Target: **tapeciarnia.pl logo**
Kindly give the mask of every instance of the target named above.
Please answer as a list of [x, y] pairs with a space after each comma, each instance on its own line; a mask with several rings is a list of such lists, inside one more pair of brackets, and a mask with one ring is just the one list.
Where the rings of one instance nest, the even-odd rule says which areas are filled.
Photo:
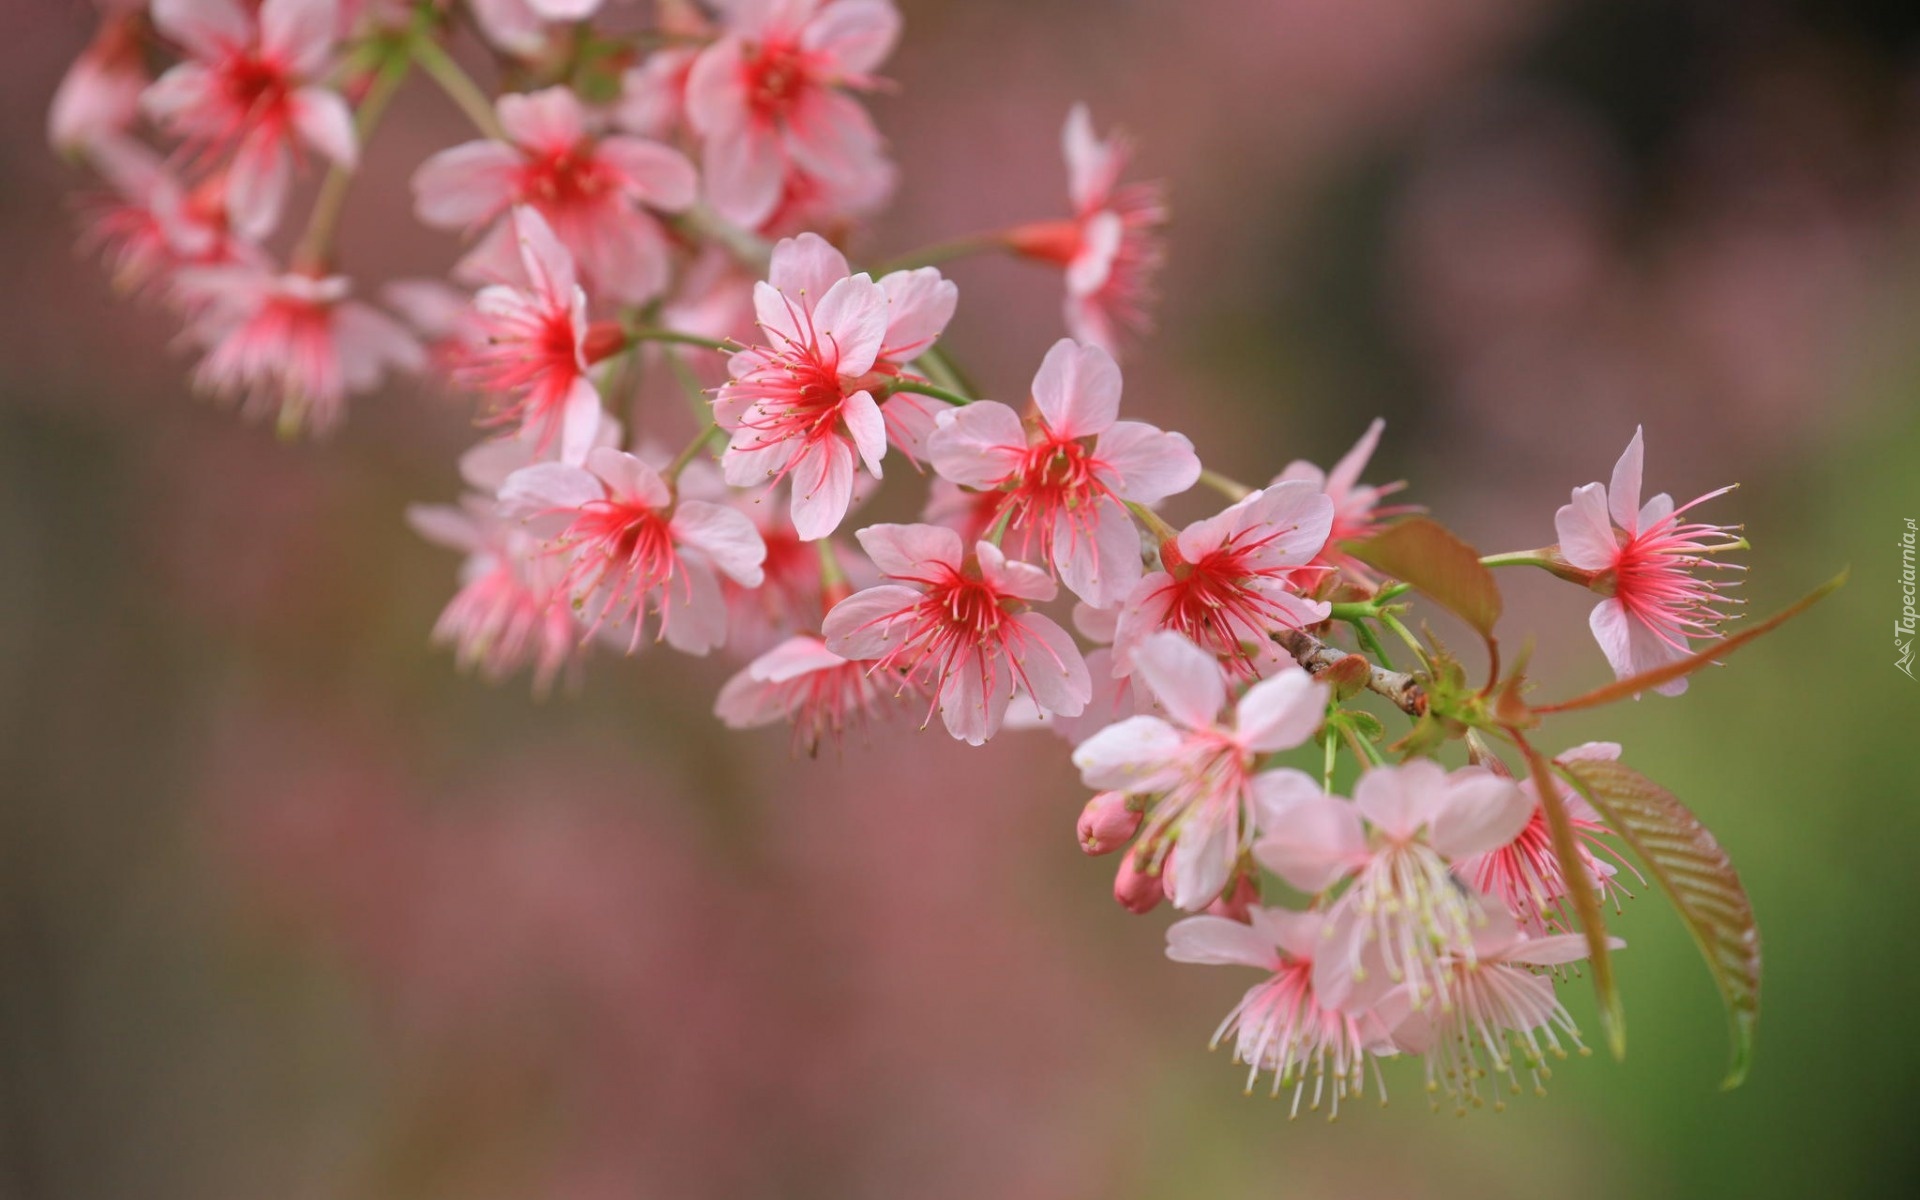
[[1916, 614], [1916, 518], [1906, 518], [1901, 540], [1901, 556], [1900, 587], [1902, 598], [1902, 608], [1894, 627], [1895, 633], [1896, 667], [1910, 678], [1914, 678], [1916, 625], [1920, 622], [1920, 614]]

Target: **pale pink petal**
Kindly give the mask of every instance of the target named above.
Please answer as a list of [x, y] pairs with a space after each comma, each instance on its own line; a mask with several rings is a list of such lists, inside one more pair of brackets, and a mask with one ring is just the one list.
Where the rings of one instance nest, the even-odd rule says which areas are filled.
[[582, 463], [597, 443], [604, 413], [600, 397], [590, 379], [584, 374], [574, 380], [562, 405], [560, 448], [561, 461], [571, 464]]
[[1286, 669], [1256, 684], [1241, 698], [1236, 711], [1236, 735], [1243, 746], [1259, 753], [1270, 753], [1304, 744], [1318, 728], [1324, 716], [1329, 690], [1302, 669]]
[[1431, 817], [1428, 840], [1435, 849], [1449, 858], [1461, 858], [1487, 852], [1512, 842], [1528, 824], [1536, 802], [1511, 781], [1483, 770], [1469, 769], [1454, 773], [1447, 782], [1444, 798]]
[[1672, 496], [1666, 493], [1659, 493], [1647, 501], [1640, 511], [1638, 528], [1642, 530], [1667, 519], [1673, 513], [1675, 506]]
[[982, 490], [993, 489], [1017, 474], [1025, 458], [1027, 439], [1018, 414], [1011, 407], [992, 401], [981, 401], [961, 407], [946, 408], [937, 414], [935, 429], [926, 442], [926, 455], [934, 470], [942, 477], [960, 485]]
[[802, 541], [815, 541], [832, 533], [845, 517], [852, 498], [854, 452], [843, 439], [832, 437], [803, 451], [796, 457], [792, 477], [792, 496], [790, 512], [797, 534]]
[[1350, 450], [1335, 465], [1327, 475], [1324, 490], [1338, 499], [1352, 492], [1376, 449], [1384, 428], [1384, 419], [1376, 418]]
[[1619, 547], [1607, 510], [1607, 492], [1602, 484], [1592, 483], [1573, 490], [1571, 502], [1556, 511], [1555, 522], [1561, 555], [1574, 566], [1589, 571], [1610, 569], [1618, 558]]
[[[1585, 934], [1569, 934], [1529, 938], [1524, 938], [1508, 948], [1502, 956], [1502, 961], [1539, 966], [1557, 966], [1584, 960], [1590, 952]], [[1617, 938], [1608, 938], [1610, 949], [1623, 949], [1626, 942]]]
[[1056, 514], [1053, 539], [1054, 562], [1063, 583], [1086, 602], [1101, 606], [1118, 602], [1132, 591], [1142, 575], [1141, 536], [1125, 506], [1110, 497], [1101, 497], [1097, 505], [1091, 536], [1074, 522], [1073, 514], [1063, 511]]
[[695, 202], [698, 186], [697, 171], [684, 155], [668, 146], [636, 137], [614, 136], [598, 142], [595, 154], [619, 172], [629, 193], [652, 208], [667, 212], [682, 212]]
[[477, 553], [485, 548], [486, 538], [475, 522], [473, 515], [462, 508], [449, 505], [415, 505], [408, 506], [405, 514], [409, 526], [424, 538], [439, 545], [469, 553]]
[[1317, 895], [1366, 862], [1368, 852], [1364, 829], [1354, 806], [1335, 797], [1320, 795], [1316, 787], [1301, 789], [1297, 778], [1273, 779], [1282, 772], [1267, 772], [1254, 780], [1263, 836], [1254, 843], [1253, 852], [1258, 861], [1301, 892]]
[[882, 461], [887, 445], [887, 433], [884, 418], [869, 392], [863, 390], [847, 397], [842, 406], [841, 414], [858, 452], [869, 473], [878, 480], [882, 475]]
[[1116, 420], [1122, 389], [1121, 372], [1110, 354], [1096, 346], [1081, 345], [1063, 338], [1049, 350], [1032, 383], [1032, 395], [1049, 428], [1060, 437], [1069, 438], [1098, 435], [1106, 431]]
[[959, 670], [948, 673], [942, 680], [939, 692], [940, 709], [943, 721], [951, 735], [972, 745], [981, 745], [996, 732], [1011, 697], [1009, 688], [997, 685], [989, 690], [980, 657], [971, 655], [965, 658]]
[[226, 200], [229, 216], [235, 231], [248, 241], [260, 241], [271, 233], [278, 221], [291, 179], [291, 157], [284, 144], [260, 128], [245, 139], [236, 152], [228, 171]]
[[939, 337], [954, 314], [958, 298], [957, 284], [943, 278], [935, 267], [891, 272], [877, 282], [889, 301], [888, 324], [880, 356], [896, 362], [910, 361], [929, 347]]
[[609, 494], [616, 498], [641, 504], [654, 509], [665, 509], [672, 501], [671, 490], [656, 468], [635, 455], [611, 447], [597, 446], [589, 451], [586, 458], [586, 468], [606, 485]]
[[512, 210], [511, 225], [522, 262], [533, 290], [550, 304], [572, 304], [577, 287], [577, 278], [573, 256], [559, 240], [545, 218], [531, 206], [518, 206]]
[[424, 162], [412, 178], [415, 214], [422, 223], [438, 228], [455, 229], [472, 227], [492, 219], [513, 203], [514, 179], [522, 160], [512, 148], [494, 141], [473, 141], [439, 152]]
[[710, 204], [722, 217], [747, 228], [757, 228], [771, 216], [780, 202], [786, 164], [778, 137], [771, 128], [749, 123], [711, 135], [706, 142], [703, 159], [705, 191]]
[[1234, 807], [1209, 803], [1190, 810], [1180, 826], [1169, 870], [1172, 887], [1171, 902], [1187, 912], [1203, 908], [1217, 898], [1232, 872], [1239, 850]]
[[1163, 630], [1149, 635], [1131, 652], [1134, 672], [1142, 676], [1156, 699], [1177, 722], [1191, 729], [1202, 730], [1213, 728], [1219, 713], [1226, 701], [1226, 690], [1219, 661], [1178, 633]]
[[822, 8], [806, 25], [800, 41], [803, 47], [824, 57], [836, 73], [862, 77], [877, 68], [891, 52], [900, 32], [900, 15], [890, 0], [834, 0]]
[[1378, 767], [1364, 772], [1354, 789], [1354, 801], [1361, 814], [1390, 838], [1400, 841], [1409, 840], [1427, 823], [1445, 798], [1447, 787], [1444, 769], [1432, 761], [1420, 759], [1399, 766]]
[[1132, 716], [1100, 730], [1077, 747], [1071, 757], [1087, 787], [1097, 790], [1115, 790], [1131, 793], [1146, 793], [1161, 790], [1175, 782], [1181, 773], [1180, 757], [1185, 737], [1169, 723], [1155, 716]]
[[986, 540], [975, 543], [974, 551], [983, 581], [1001, 594], [1035, 602], [1051, 601], [1057, 594], [1057, 585], [1045, 570], [1027, 563], [1008, 560], [1000, 548]]
[[260, 46], [268, 56], [284, 60], [295, 77], [304, 78], [318, 74], [325, 67], [338, 23], [337, 0], [264, 0], [259, 9]]
[[1025, 632], [1024, 644], [1010, 642], [1022, 682], [1042, 710], [1065, 717], [1077, 716], [1083, 711], [1093, 691], [1087, 665], [1071, 636], [1051, 619], [1037, 613], [1027, 612], [1008, 618]]
[[579, 508], [605, 498], [605, 488], [594, 475], [583, 469], [559, 463], [537, 463], [516, 471], [501, 484], [499, 496], [500, 512], [506, 519], [527, 522], [538, 536], [550, 537], [558, 532], [552, 518], [559, 517], [561, 529]]
[[597, 12], [604, 0], [523, 0], [537, 15], [549, 21], [566, 22], [583, 20]]
[[579, 98], [567, 87], [552, 87], [529, 93], [509, 93], [496, 101], [500, 124], [511, 140], [518, 145], [539, 152], [550, 152], [571, 149], [586, 136], [585, 113]]
[[851, 661], [865, 661], [883, 658], [896, 648], [902, 633], [896, 629], [897, 623], [921, 601], [922, 593], [910, 587], [888, 584], [862, 590], [841, 601], [827, 614], [822, 627], [823, 640], [830, 651]]
[[863, 273], [842, 279], [832, 285], [817, 303], [813, 313], [814, 334], [822, 347], [831, 346], [837, 351], [838, 373], [850, 379], [864, 374], [873, 366], [886, 332], [887, 310], [886, 294]]
[[1119, 473], [1122, 482], [1118, 492], [1123, 499], [1150, 505], [1188, 490], [1197, 482], [1202, 467], [1188, 438], [1141, 422], [1117, 421], [1098, 437], [1094, 457]]
[[671, 532], [676, 540], [705, 554], [719, 570], [744, 587], [759, 587], [764, 578], [762, 565], [766, 556], [766, 547], [759, 531], [746, 514], [730, 506], [686, 499], [679, 504], [671, 520]]
[[1615, 466], [1607, 493], [1609, 511], [1615, 523], [1630, 534], [1638, 531], [1637, 519], [1641, 503], [1644, 455], [1642, 428], [1636, 426], [1636, 432]]
[[897, 578], [926, 578], [930, 566], [936, 564], [957, 570], [961, 565], [965, 551], [959, 535], [946, 527], [923, 524], [876, 524], [856, 531], [855, 536], [876, 567], [885, 575]]
[[855, 181], [876, 169], [882, 161], [881, 139], [864, 107], [850, 96], [836, 90], [814, 87], [800, 93], [788, 114], [784, 143], [793, 160], [812, 174], [830, 181]]
[[709, 138], [740, 131], [749, 119], [748, 94], [742, 81], [743, 44], [739, 38], [721, 38], [700, 53], [689, 70], [686, 87], [685, 102], [689, 123], [697, 133]]
[[726, 638], [727, 606], [719, 582], [712, 569], [704, 562], [689, 556], [682, 559], [676, 576], [661, 589], [660, 598], [664, 634], [669, 644], [682, 653], [704, 655], [723, 644]]
[[1105, 204], [1116, 181], [1122, 165], [1122, 156], [1112, 147], [1097, 136], [1086, 104], [1076, 104], [1070, 111], [1062, 132], [1062, 150], [1069, 174], [1069, 196], [1077, 213]]
[[[1080, 245], [1064, 272], [1068, 297], [1096, 301], [1091, 307], [1098, 310], [1097, 296], [1111, 278], [1114, 265], [1124, 244], [1125, 226], [1119, 215], [1111, 211], [1101, 211], [1084, 220], [1080, 226]], [[1100, 336], [1082, 339], [1105, 348], [1112, 340], [1111, 333], [1102, 328]]]
[[254, 21], [238, 0], [153, 0], [151, 10], [153, 22], [161, 33], [203, 59], [218, 58], [225, 49], [243, 47], [253, 40]]
[[1218, 916], [1202, 915], [1179, 920], [1167, 929], [1167, 958], [1177, 962], [1211, 965], [1241, 965], [1270, 970], [1280, 964], [1274, 945], [1263, 933], [1249, 925]]

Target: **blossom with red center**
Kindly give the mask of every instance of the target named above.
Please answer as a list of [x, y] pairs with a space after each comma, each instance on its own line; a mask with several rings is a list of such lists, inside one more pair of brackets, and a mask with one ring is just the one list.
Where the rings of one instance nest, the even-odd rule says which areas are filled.
[[189, 57], [156, 80], [142, 97], [146, 112], [163, 127], [184, 138], [197, 154], [231, 157], [226, 173], [226, 202], [233, 228], [251, 241], [265, 237], [276, 225], [289, 187], [296, 142], [303, 142], [339, 166], [350, 168], [357, 162], [357, 141], [350, 112], [340, 95], [319, 84], [330, 71], [337, 21], [336, 0], [263, 0], [256, 11], [238, 0], [152, 0], [152, 19], [159, 32], [180, 45]]
[[658, 618], [658, 636], [683, 652], [702, 655], [725, 642], [727, 612], [719, 582], [720, 573], [748, 587], [760, 584], [765, 548], [749, 520], [733, 508], [698, 500], [676, 500], [671, 487], [658, 471], [634, 455], [604, 445], [591, 449], [580, 466], [556, 462], [537, 463], [512, 473], [500, 487], [501, 514], [521, 522], [563, 566], [562, 587], [591, 629], [625, 633], [629, 652], [638, 648], [649, 611]]
[[1067, 220], [1032, 223], [1008, 232], [1008, 243], [1017, 253], [1064, 268], [1066, 282], [1065, 321], [1073, 337], [1117, 353], [1124, 332], [1144, 332], [1152, 325], [1146, 309], [1153, 297], [1153, 278], [1165, 258], [1160, 235], [1169, 217], [1162, 186], [1157, 183], [1119, 183], [1132, 151], [1123, 134], [1103, 141], [1095, 134], [1087, 107], [1077, 104], [1070, 113], [1062, 134], [1074, 215]]
[[341, 421], [347, 395], [374, 389], [390, 370], [417, 370], [425, 359], [417, 342], [398, 322], [365, 304], [349, 300], [350, 282], [341, 276], [319, 277], [298, 273], [276, 274], [256, 265], [185, 269], [176, 277], [176, 290], [194, 314], [186, 334], [208, 350], [195, 371], [196, 384], [215, 394], [240, 398], [247, 416], [276, 415], [283, 432], [328, 432]]
[[895, 581], [863, 590], [838, 603], [825, 619], [823, 634], [827, 649], [847, 659], [868, 663], [871, 671], [927, 680], [949, 733], [972, 744], [982, 744], [998, 730], [1014, 690], [1024, 690], [1043, 712], [1077, 716], [1091, 696], [1091, 682], [1080, 652], [1067, 631], [1029, 606], [1055, 597], [1056, 584], [1040, 567], [1009, 561], [992, 542], [978, 542], [970, 555], [954, 531], [928, 525], [873, 525], [855, 535], [882, 574]]
[[[1437, 1111], [1442, 1093], [1454, 1102], [1457, 1116], [1485, 1103], [1480, 1091], [1483, 1081], [1496, 1076], [1516, 1095], [1521, 1089], [1519, 1068], [1525, 1068], [1536, 1094], [1544, 1094], [1544, 1080], [1551, 1074], [1546, 1058], [1567, 1058], [1569, 1043], [1579, 1055], [1588, 1053], [1572, 1017], [1556, 997], [1551, 979], [1533, 968], [1562, 966], [1586, 958], [1589, 946], [1583, 933], [1527, 937], [1512, 917], [1496, 903], [1477, 899], [1475, 928], [1466, 951], [1449, 953], [1439, 962], [1449, 1003], [1438, 1007], [1421, 1002], [1412, 983], [1392, 990], [1379, 1001], [1371, 1015], [1387, 1028], [1392, 1046], [1425, 1059], [1427, 1085]], [[1505, 1101], [1495, 1094], [1492, 1107], [1502, 1111]], [[1608, 938], [1611, 948], [1623, 948], [1623, 940]]]
[[921, 681], [911, 674], [877, 679], [867, 663], [852, 661], [833, 653], [818, 637], [797, 635], [764, 653], [730, 679], [719, 694], [714, 712], [731, 729], [751, 729], [786, 721], [792, 725], [794, 744], [813, 754], [824, 739], [839, 740], [849, 728], [863, 726], [871, 715], [921, 691]]
[[[931, 347], [953, 314], [958, 290], [931, 268], [894, 272], [876, 283], [865, 273], [851, 274], [844, 255], [815, 234], [780, 241], [773, 253], [767, 281], [755, 285], [754, 308], [765, 342], [732, 355], [728, 365], [730, 375], [713, 402], [716, 421], [732, 435], [722, 463], [728, 484], [744, 487], [792, 478], [791, 518], [803, 540], [817, 540], [838, 528], [852, 500], [856, 458], [878, 479], [888, 442], [888, 419], [871, 390], [898, 376], [902, 365]], [[906, 397], [897, 396], [887, 402], [890, 411]]]
[[1134, 668], [1167, 716], [1136, 715], [1106, 727], [1077, 747], [1072, 757], [1087, 787], [1153, 797], [1135, 852], [1147, 869], [1157, 871], [1172, 851], [1170, 900], [1190, 912], [1212, 904], [1239, 866], [1255, 837], [1254, 801], [1260, 787], [1286, 787], [1293, 776], [1318, 790], [1298, 771], [1256, 772], [1260, 757], [1301, 745], [1321, 726], [1330, 690], [1296, 666], [1256, 683], [1234, 705], [1230, 724], [1219, 719], [1229, 699], [1220, 661], [1177, 633], [1160, 632], [1144, 640], [1135, 650]]
[[[1528, 778], [1517, 785], [1532, 804], [1532, 816], [1513, 841], [1455, 863], [1456, 872], [1478, 892], [1501, 902], [1529, 934], [1540, 935], [1553, 928], [1566, 933], [1574, 928], [1567, 904], [1573, 892], [1552, 844], [1551, 831], [1538, 797], [1536, 780]], [[1614, 835], [1598, 814], [1577, 792], [1563, 790], [1561, 796], [1576, 836], [1580, 861], [1587, 877], [1586, 885], [1604, 899], [1627, 894], [1618, 878], [1620, 867], [1599, 855], [1618, 855], [1602, 838]], [[1609, 761], [1619, 758], [1620, 746], [1614, 743], [1585, 743], [1556, 756], [1556, 762]]]
[[1336, 567], [1365, 580], [1373, 577], [1368, 567], [1337, 550], [1342, 541], [1365, 539], [1380, 531], [1383, 518], [1402, 512], [1405, 508], [1382, 508], [1381, 500], [1404, 487], [1401, 481], [1383, 485], [1364, 485], [1359, 479], [1376, 449], [1384, 427], [1384, 420], [1376, 418], [1353, 446], [1329, 471], [1302, 459], [1291, 462], [1273, 479], [1275, 483], [1296, 480], [1310, 483], [1333, 502], [1333, 520], [1326, 547], [1315, 562]]
[[264, 265], [264, 257], [255, 245], [231, 235], [218, 185], [188, 191], [157, 156], [136, 141], [108, 137], [87, 148], [87, 159], [111, 188], [111, 194], [90, 200], [85, 207], [87, 223], [82, 245], [101, 251], [116, 286], [136, 292], [164, 282], [182, 268], [230, 265]]
[[458, 269], [464, 277], [494, 281], [515, 270], [517, 255], [507, 223], [498, 220], [517, 204], [537, 209], [572, 255], [595, 292], [624, 303], [642, 304], [663, 292], [670, 274], [670, 244], [654, 211], [679, 212], [692, 205], [697, 190], [694, 168], [681, 153], [660, 143], [625, 135], [597, 137], [588, 128], [588, 114], [574, 91], [557, 87], [536, 92], [501, 96], [495, 110], [508, 141], [478, 140], [443, 150], [424, 162], [413, 178], [416, 214], [423, 223], [440, 228], [474, 230], [492, 228]]
[[1361, 775], [1351, 802], [1321, 793], [1319, 786], [1303, 775], [1271, 773], [1258, 798], [1261, 835], [1253, 850], [1259, 861], [1295, 888], [1317, 895], [1350, 878], [1351, 884], [1329, 911], [1329, 930], [1315, 965], [1315, 987], [1327, 1002], [1348, 1012], [1364, 1011], [1393, 986], [1405, 984], [1410, 1003], [1419, 1008], [1437, 1000], [1443, 1009], [1453, 1003], [1449, 957], [1473, 958], [1475, 932], [1484, 922], [1479, 899], [1460, 885], [1449, 864], [1509, 844], [1526, 824], [1533, 806], [1512, 781], [1475, 766], [1450, 773], [1433, 760], [1417, 759], [1398, 766], [1375, 767]]
[[688, 120], [701, 139], [707, 197], [719, 214], [743, 226], [758, 228], [779, 208], [790, 176], [801, 170], [832, 188], [860, 192], [873, 177], [890, 175], [879, 136], [869, 116], [848, 91], [875, 87], [873, 72], [889, 54], [900, 30], [900, 17], [890, 0], [748, 0], [728, 6], [725, 33], [698, 56], [687, 79], [685, 100]]
[[1234, 1061], [1248, 1066], [1246, 1089], [1250, 1095], [1261, 1072], [1272, 1073], [1271, 1094], [1277, 1098], [1290, 1085], [1293, 1090], [1291, 1116], [1298, 1116], [1303, 1097], [1314, 1111], [1327, 1102], [1330, 1117], [1338, 1114], [1340, 1103], [1364, 1094], [1369, 1053], [1393, 1053], [1375, 1023], [1322, 1004], [1313, 985], [1313, 964], [1324, 930], [1324, 914], [1251, 907], [1244, 922], [1213, 915], [1193, 916], [1175, 923], [1167, 930], [1167, 957], [1175, 962], [1252, 967], [1267, 972], [1269, 977], [1250, 988], [1213, 1034], [1213, 1047], [1231, 1034], [1235, 1040]]
[[139, 38], [143, 4], [136, 0], [113, 0], [97, 34], [65, 74], [54, 95], [48, 114], [48, 139], [57, 150], [72, 153], [126, 133], [139, 113], [140, 99], [149, 82]]
[[[1644, 450], [1639, 428], [1615, 466], [1610, 487], [1595, 482], [1573, 490], [1571, 503], [1556, 512], [1559, 557], [1586, 576], [1589, 587], [1606, 597], [1591, 612], [1590, 627], [1618, 678], [1627, 678], [1691, 655], [1690, 638], [1714, 639], [1729, 616], [1722, 606], [1732, 603], [1723, 593], [1735, 584], [1703, 573], [1741, 570], [1738, 565], [1718, 561], [1714, 556], [1747, 547], [1737, 528], [1682, 520], [1688, 511], [1733, 489], [1721, 487], [1677, 508], [1665, 492], [1640, 505]], [[1688, 680], [1682, 678], [1658, 685], [1652, 690], [1669, 696], [1685, 692]]]
[[1126, 503], [1153, 504], [1190, 488], [1199, 477], [1200, 464], [1187, 438], [1143, 423], [1117, 420], [1122, 384], [1120, 369], [1106, 350], [1063, 338], [1050, 349], [1032, 383], [1035, 417], [1027, 424], [1008, 406], [986, 400], [942, 412], [926, 447], [929, 460], [940, 476], [967, 487], [1000, 494], [993, 521], [1002, 522], [1024, 557], [1035, 547], [1074, 594], [1099, 607], [1116, 602], [1130, 593], [1142, 575], [1140, 537]]
[[479, 337], [456, 373], [462, 383], [501, 398], [493, 421], [518, 426], [542, 454], [558, 437], [562, 461], [578, 464], [593, 445], [603, 414], [599, 394], [588, 374], [592, 338], [587, 319], [587, 296], [577, 282], [573, 259], [535, 209], [516, 207], [511, 218], [526, 279], [524, 288], [496, 283], [481, 290], [474, 299]]
[[1324, 621], [1330, 610], [1327, 603], [1305, 599], [1299, 592], [1313, 573], [1301, 571], [1323, 551], [1333, 521], [1333, 501], [1310, 483], [1289, 480], [1254, 492], [1215, 516], [1190, 525], [1160, 547], [1161, 569], [1145, 575], [1124, 599], [1115, 637], [1116, 670], [1127, 674], [1135, 648], [1156, 630], [1172, 630], [1248, 673], [1276, 657], [1271, 634]]

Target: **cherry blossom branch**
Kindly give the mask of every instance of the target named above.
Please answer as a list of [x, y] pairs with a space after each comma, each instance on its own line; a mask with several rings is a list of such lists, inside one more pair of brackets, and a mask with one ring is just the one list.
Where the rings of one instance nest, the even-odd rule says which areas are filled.
[[493, 103], [486, 94], [434, 38], [422, 36], [414, 40], [412, 51], [413, 59], [440, 87], [484, 135], [499, 142], [509, 140], [495, 113]]
[[[1366, 688], [1390, 701], [1408, 715], [1417, 718], [1425, 714], [1427, 707], [1425, 691], [1415, 675], [1389, 670], [1369, 662]], [[1347, 652], [1331, 645], [1302, 630], [1280, 630], [1273, 635], [1274, 641], [1284, 649], [1303, 667], [1316, 677], [1351, 656]]]
[[1199, 477], [1199, 482], [1224, 496], [1231, 501], [1236, 502], [1252, 494], [1255, 489], [1207, 468], [1202, 467]]
[[936, 265], [977, 254], [996, 251], [1007, 248], [1006, 236], [1003, 230], [960, 237], [931, 244], [891, 257], [871, 267], [870, 271], [876, 278], [895, 271]]
[[[318, 192], [308, 223], [288, 260], [294, 267], [323, 271], [344, 204], [358, 171], [336, 164], [327, 173]], [[403, 49], [386, 56], [376, 72], [355, 114], [354, 124], [357, 143], [364, 146], [377, 127], [391, 101], [412, 69], [413, 58]]]
[[659, 342], [689, 345], [724, 353], [732, 352], [740, 347], [726, 339], [715, 339], [675, 330], [655, 327], [626, 330], [625, 339], [630, 346], [644, 342]]
[[903, 376], [895, 379], [883, 389], [887, 395], [904, 392], [928, 396], [957, 407], [974, 403], [970, 398], [957, 392], [930, 382]]

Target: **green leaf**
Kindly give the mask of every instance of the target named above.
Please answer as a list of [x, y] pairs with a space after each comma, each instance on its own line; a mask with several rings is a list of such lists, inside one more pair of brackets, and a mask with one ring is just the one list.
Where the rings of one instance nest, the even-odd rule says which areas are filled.
[[1479, 552], [1430, 518], [1415, 517], [1399, 522], [1367, 541], [1344, 544], [1346, 552], [1366, 563], [1413, 586], [1468, 623], [1485, 638], [1490, 639], [1502, 611], [1502, 599], [1492, 572], [1481, 564]]
[[[1588, 956], [1602, 1026], [1610, 1051], [1616, 1059], [1623, 1058], [1626, 1046], [1624, 1009], [1612, 969], [1608, 939], [1596, 888], [1573, 886], [1569, 895], [1588, 945]], [[1570, 881], [1586, 879], [1589, 874], [1580, 853], [1579, 842], [1551, 765], [1534, 747], [1509, 728], [1526, 759], [1550, 831], [1552, 843], [1563, 878]]]
[[1661, 667], [1620, 680], [1563, 702], [1534, 708], [1534, 712], [1544, 714], [1572, 711], [1592, 707], [1638, 695], [1657, 686], [1686, 676], [1757, 639], [1802, 613], [1846, 583], [1851, 571], [1843, 569], [1839, 574], [1784, 610], [1762, 621], [1745, 626], [1737, 633], [1715, 641], [1699, 652]]
[[1618, 762], [1584, 760], [1560, 764], [1566, 775], [1643, 862], [1672, 901], [1698, 945], [1726, 1007], [1732, 1034], [1732, 1062], [1722, 1087], [1738, 1087], [1749, 1071], [1759, 1010], [1761, 975], [1760, 943], [1751, 903], [1729, 858], [1705, 826], [1673, 794]]

